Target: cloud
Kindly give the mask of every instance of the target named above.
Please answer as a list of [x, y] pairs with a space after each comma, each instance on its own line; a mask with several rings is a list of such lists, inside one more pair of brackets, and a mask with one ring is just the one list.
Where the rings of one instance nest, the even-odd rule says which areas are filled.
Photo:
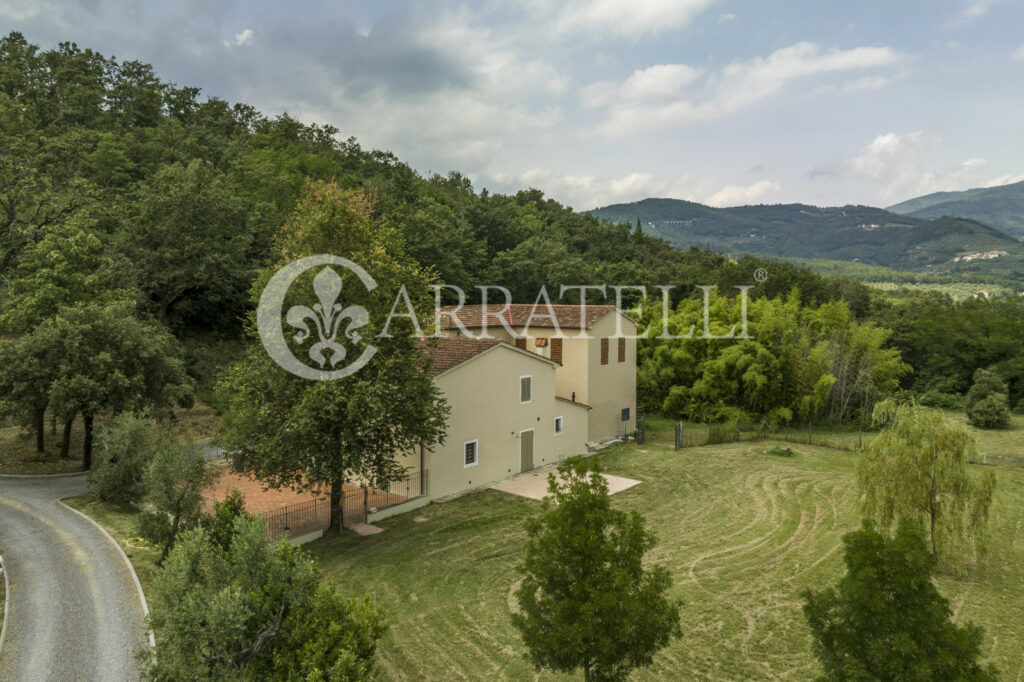
[[1024, 175], [1005, 174], [991, 179], [983, 185], [986, 187], [993, 187], [1024, 182]]
[[842, 167], [836, 170], [835, 175], [842, 175], [844, 171], [879, 183], [878, 198], [888, 204], [903, 199], [941, 191], [952, 191], [966, 189], [982, 184], [982, 178], [988, 164], [984, 158], [971, 158], [950, 167], [935, 169], [934, 155], [940, 141], [928, 133], [920, 130], [904, 134], [888, 133], [878, 136]]
[[681, 175], [674, 177], [660, 177], [652, 173], [636, 171], [619, 177], [604, 177], [587, 174], [580, 175], [560, 173], [549, 168], [536, 168], [514, 175], [502, 175], [490, 177], [501, 191], [510, 191], [517, 188], [534, 187], [541, 189], [548, 195], [579, 210], [584, 210], [617, 203], [625, 203], [652, 197], [682, 199], [719, 207], [757, 203], [778, 192], [782, 187], [774, 181], [760, 180], [748, 185], [733, 184], [722, 186], [706, 176]]
[[732, 21], [736, 19], [737, 15], [733, 13], [724, 13], [719, 16], [720, 21]]
[[729, 185], [708, 196], [704, 202], [709, 205], [719, 207], [745, 205], [760, 203], [767, 197], [778, 192], [782, 187], [775, 181], [761, 180], [749, 185]]
[[[637, 71], [622, 83], [597, 82], [580, 89], [581, 101], [585, 106], [607, 109], [607, 116], [595, 131], [608, 136], [619, 136], [666, 127], [711, 122], [730, 116], [778, 94], [793, 82], [820, 76], [869, 70], [894, 69], [907, 61], [906, 56], [888, 47], [859, 47], [847, 50], [832, 49], [823, 51], [813, 43], [801, 42], [747, 62], [734, 62], [717, 71], [708, 73], [684, 64], [664, 64]], [[883, 75], [861, 83], [860, 87], [882, 87], [886, 82]]]
[[252, 29], [245, 29], [240, 33], [235, 35], [233, 41], [223, 41], [223, 45], [228, 48], [246, 45], [251, 43], [254, 33]]
[[[570, 0], [557, 3], [541, 3], [534, 7], [549, 7], [556, 6], [560, 9], [550, 22], [557, 34], [583, 36], [592, 39], [608, 36], [635, 38], [685, 27], [699, 14], [714, 4], [717, 0], [644, 0], [640, 2], [633, 0]], [[545, 21], [536, 21], [534, 26], [545, 26]]]
[[1011, 53], [1011, 59], [1019, 61], [1024, 59], [1024, 44], [1023, 44]]
[[968, 0], [965, 7], [961, 11], [950, 23], [949, 27], [958, 27], [972, 23], [987, 15], [993, 6], [997, 4], [1001, 0]]

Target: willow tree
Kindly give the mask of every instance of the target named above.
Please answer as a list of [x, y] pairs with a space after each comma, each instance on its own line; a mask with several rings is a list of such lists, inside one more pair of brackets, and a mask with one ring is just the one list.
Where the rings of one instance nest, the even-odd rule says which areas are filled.
[[[344, 190], [335, 183], [310, 181], [292, 216], [278, 234], [279, 261], [262, 273], [253, 286], [253, 302], [260, 300], [281, 268], [302, 258], [324, 254], [342, 257], [362, 267], [377, 284], [370, 290], [346, 267], [315, 267], [303, 273], [287, 289], [287, 303], [280, 308], [290, 328], [276, 348], [314, 370], [339, 370], [374, 346], [372, 360], [350, 375], [318, 381], [287, 371], [274, 360], [257, 337], [258, 312], [249, 323], [253, 339], [244, 358], [229, 371], [219, 386], [228, 406], [225, 417], [226, 431], [222, 441], [238, 466], [273, 487], [330, 488], [333, 529], [340, 529], [343, 487], [353, 480], [382, 487], [404, 475], [398, 455], [438, 444], [444, 437], [448, 409], [439, 391], [426, 374], [426, 357], [416, 346], [413, 323], [410, 310], [425, 324], [432, 320], [430, 274], [405, 254], [399, 234], [376, 216], [373, 197], [361, 191]], [[342, 333], [352, 322], [323, 321], [325, 311], [343, 315], [360, 307], [358, 334]]]
[[956, 558], [964, 549], [973, 550], [978, 547], [986, 526], [995, 486], [995, 475], [990, 471], [975, 476], [969, 470], [969, 462], [977, 457], [974, 440], [964, 426], [945, 419], [941, 411], [922, 407], [915, 404], [886, 401], [876, 405], [873, 415], [874, 422], [883, 427], [879, 435], [865, 446], [858, 461], [857, 474], [864, 512], [888, 529], [899, 518], [917, 519], [928, 529], [932, 554], [937, 559], [941, 556]]

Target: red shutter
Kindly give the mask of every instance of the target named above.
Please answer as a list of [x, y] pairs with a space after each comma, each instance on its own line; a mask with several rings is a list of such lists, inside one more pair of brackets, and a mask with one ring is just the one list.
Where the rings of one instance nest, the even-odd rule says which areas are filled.
[[601, 338], [601, 357], [600, 361], [602, 365], [608, 364], [609, 360], [609, 338]]

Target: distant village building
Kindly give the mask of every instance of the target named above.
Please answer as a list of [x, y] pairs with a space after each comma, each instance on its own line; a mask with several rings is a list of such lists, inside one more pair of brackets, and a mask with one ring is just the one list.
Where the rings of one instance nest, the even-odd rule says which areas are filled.
[[1008, 252], [1004, 250], [992, 250], [984, 252], [975, 252], [959, 255], [953, 258], [953, 262], [970, 262], [976, 260], [991, 260], [999, 257], [1008, 255]]

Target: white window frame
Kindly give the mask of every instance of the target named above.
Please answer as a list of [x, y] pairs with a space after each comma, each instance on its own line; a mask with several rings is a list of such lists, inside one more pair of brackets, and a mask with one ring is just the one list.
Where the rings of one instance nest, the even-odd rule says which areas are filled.
[[[564, 416], [556, 416], [554, 419], [554, 435], [558, 436], [564, 434]], [[561, 426], [561, 428], [558, 427]]]
[[[479, 463], [479, 439], [472, 439], [474, 440], [465, 441], [463, 445], [463, 454], [462, 456], [464, 468], [469, 468], [475, 466]], [[473, 463], [469, 464], [466, 463], [466, 446], [470, 444], [474, 444], [474, 459]]]
[[[519, 399], [520, 404], [528, 404], [532, 403], [532, 398], [533, 394], [532, 387], [532, 375], [521, 375], [519, 379], [518, 385]], [[529, 379], [530, 391], [530, 396], [529, 400], [523, 401], [522, 398], [522, 383], [523, 379]]]

